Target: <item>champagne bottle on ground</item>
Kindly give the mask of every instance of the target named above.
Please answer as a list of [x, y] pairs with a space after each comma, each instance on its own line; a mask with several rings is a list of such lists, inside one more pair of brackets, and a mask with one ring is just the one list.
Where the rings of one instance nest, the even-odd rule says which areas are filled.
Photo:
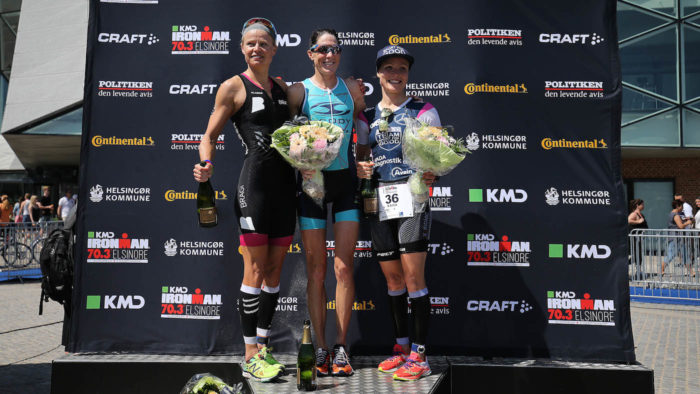
[[[197, 198], [197, 208], [200, 226], [205, 227], [212, 227], [218, 225], [218, 218], [215, 203], [215, 193], [209, 179], [205, 182], [200, 182], [199, 184]], [[200, 166], [204, 167], [207, 163], [201, 161]]]
[[[369, 179], [361, 178], [360, 191], [363, 204], [363, 211], [365, 216], [369, 217], [377, 215], [378, 209], [377, 190], [374, 184], [373, 179]], [[368, 161], [371, 159], [369, 157], [365, 157], [364, 161]]]
[[314, 348], [311, 338], [311, 324], [309, 320], [305, 320], [304, 323], [303, 330], [302, 343], [299, 350], [297, 364], [297, 390], [312, 391], [316, 390], [317, 385], [316, 380], [316, 372]]

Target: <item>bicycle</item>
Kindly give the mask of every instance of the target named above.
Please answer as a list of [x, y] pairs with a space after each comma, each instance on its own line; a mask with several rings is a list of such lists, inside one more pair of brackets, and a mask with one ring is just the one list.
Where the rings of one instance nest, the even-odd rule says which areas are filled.
[[32, 261], [31, 249], [26, 245], [15, 240], [13, 236], [9, 238], [6, 238], [2, 245], [0, 245], [0, 254], [7, 267], [16, 268], [22, 268], [30, 264]]

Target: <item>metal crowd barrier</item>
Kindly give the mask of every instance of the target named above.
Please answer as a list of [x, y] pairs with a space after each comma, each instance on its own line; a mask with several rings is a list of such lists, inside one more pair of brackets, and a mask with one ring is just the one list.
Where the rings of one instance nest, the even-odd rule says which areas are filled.
[[668, 299], [690, 303], [700, 303], [700, 230], [694, 229], [635, 229], [629, 235], [630, 250], [629, 265], [630, 289], [632, 298]]
[[16, 278], [37, 278], [41, 276], [39, 260], [44, 241], [52, 231], [59, 228], [63, 228], [63, 221], [47, 221], [34, 224], [30, 223], [0, 223], [0, 281], [10, 280]]

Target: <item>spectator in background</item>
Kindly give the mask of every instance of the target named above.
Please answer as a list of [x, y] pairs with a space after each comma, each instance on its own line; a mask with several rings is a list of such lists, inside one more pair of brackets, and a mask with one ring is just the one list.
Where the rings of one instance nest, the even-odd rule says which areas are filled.
[[697, 209], [695, 217], [695, 227], [696, 229], [700, 229], [700, 196], [695, 199], [695, 204]]
[[640, 228], [643, 229], [648, 229], [648, 225], [642, 212], [644, 208], [644, 204], [643, 200], [639, 199], [635, 199], [630, 201], [630, 213], [628, 217], [628, 223], [630, 231]]
[[14, 222], [19, 222], [20, 214], [21, 199], [22, 198], [18, 197], [15, 204], [13, 208], [11, 220]]
[[75, 195], [73, 195], [72, 190], [68, 189], [65, 194], [65, 196], [60, 199], [58, 203], [58, 209], [57, 213], [60, 218], [65, 221], [66, 219], [74, 208], [77, 200]]
[[[675, 236], [678, 235], [673, 232], [669, 232], [669, 239], [665, 258], [662, 262], [661, 276], [664, 276], [666, 265], [672, 262], [675, 257], [680, 253], [681, 259], [685, 260], [684, 245], [683, 238], [676, 239]], [[682, 200], [672, 200], [672, 209], [669, 215], [669, 220], [667, 226], [668, 229], [683, 229], [692, 225], [693, 221], [692, 219], [681, 220], [681, 213], [683, 208], [683, 204]], [[690, 264], [686, 262], [686, 266], [690, 272]]]
[[684, 201], [683, 196], [682, 194], [675, 194], [673, 199], [682, 202], [682, 210], [680, 213], [682, 217], [680, 218], [685, 220], [690, 219], [694, 221], [692, 211], [693, 211], [691, 205]]
[[30, 222], [29, 205], [31, 194], [27, 192], [24, 196], [24, 199], [20, 207], [20, 213], [23, 219], [19, 222], [23, 222], [25, 223]]
[[41, 210], [38, 205], [37, 200], [38, 202], [38, 198], [36, 195], [32, 195], [30, 198], [28, 205], [28, 209], [30, 221], [31, 221], [32, 225], [36, 225], [39, 221], [41, 214]]
[[51, 201], [50, 194], [50, 187], [47, 186], [43, 188], [43, 193], [38, 203], [38, 206], [41, 210], [41, 215], [39, 219], [39, 223], [47, 222], [51, 220], [51, 214], [53, 213], [54, 205]]
[[0, 198], [0, 227], [1, 227], [0, 231], [4, 236], [4, 229], [8, 226], [8, 222], [11, 222], [11, 215], [13, 210], [12, 206], [9, 201], [8, 195], [2, 195]]

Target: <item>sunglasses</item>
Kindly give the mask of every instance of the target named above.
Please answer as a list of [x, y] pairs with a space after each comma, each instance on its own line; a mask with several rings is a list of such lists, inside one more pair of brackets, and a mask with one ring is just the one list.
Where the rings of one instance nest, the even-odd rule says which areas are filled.
[[342, 48], [338, 45], [323, 45], [319, 46], [318, 44], [312, 46], [309, 50], [314, 53], [320, 53], [325, 54], [330, 53], [335, 54], [339, 54], [342, 52]]
[[243, 26], [242, 31], [245, 31], [245, 29], [255, 24], [261, 24], [267, 28], [275, 35], [276, 35], [276, 30], [273, 23], [269, 20], [265, 18], [259, 17], [253, 17], [255, 18], [251, 18], [245, 22]]

